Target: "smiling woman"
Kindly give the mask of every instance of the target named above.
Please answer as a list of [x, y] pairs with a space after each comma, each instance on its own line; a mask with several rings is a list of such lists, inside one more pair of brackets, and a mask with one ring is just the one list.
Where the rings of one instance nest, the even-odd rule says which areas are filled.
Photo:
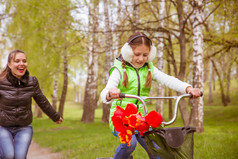
[[26, 55], [23, 51], [19, 50], [14, 50], [8, 55], [8, 59], [6, 67], [0, 74], [0, 158], [26, 158], [29, 146], [31, 142], [33, 133], [32, 128], [32, 109], [31, 111], [32, 97], [43, 111], [45, 113], [55, 122], [59, 125], [62, 121], [62, 119], [58, 113], [52, 107], [47, 99], [43, 94], [39, 86], [38, 81], [36, 77], [29, 76], [29, 73], [27, 69], [27, 60]]
[[[7, 61], [7, 65], [0, 75], [0, 80], [2, 80], [6, 77], [9, 72], [13, 73], [17, 78], [21, 78], [25, 73], [27, 68], [27, 65], [26, 56], [24, 52], [20, 50], [15, 50], [10, 53], [9, 54]], [[25, 63], [20, 65], [24, 65], [25, 69], [20, 68], [20, 67], [18, 68], [18, 66], [21, 60], [21, 63]], [[19, 69], [19, 73], [17, 73], [18, 71], [16, 70]], [[21, 72], [23, 73], [20, 73]], [[15, 74], [16, 73], [18, 74]]]
[[8, 62], [8, 67], [10, 68], [13, 75], [19, 79], [24, 75], [27, 69], [27, 65], [28, 66], [26, 57], [25, 53], [19, 50], [17, 50], [15, 51], [19, 53], [15, 54], [14, 53], [12, 60], [11, 59], [9, 64]]

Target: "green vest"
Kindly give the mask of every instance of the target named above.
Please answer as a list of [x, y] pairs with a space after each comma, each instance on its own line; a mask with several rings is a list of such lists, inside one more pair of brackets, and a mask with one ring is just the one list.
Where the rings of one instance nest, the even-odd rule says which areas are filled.
[[[114, 69], [117, 68], [119, 71], [121, 75], [120, 84], [119, 82], [118, 88], [120, 91], [122, 93], [141, 96], [147, 96], [148, 98], [150, 91], [151, 88], [149, 88], [144, 86], [146, 81], [147, 76], [149, 71], [147, 65], [145, 65], [142, 67], [138, 69], [135, 69], [134, 67], [127, 65], [126, 66], [126, 71], [128, 78], [128, 86], [126, 87], [123, 86], [123, 80], [124, 74], [122, 64], [120, 60], [115, 59], [114, 64], [115, 65], [111, 68], [110, 73], [111, 74]], [[130, 103], [136, 104], [139, 109], [139, 112], [144, 116], [143, 106], [142, 106], [141, 102], [136, 99], [130, 98], [123, 98], [125, 99], [121, 100], [116, 99], [112, 102], [110, 110], [109, 126], [114, 133], [114, 127], [112, 123], [111, 118], [113, 116], [116, 109], [116, 106], [119, 106], [125, 109], [127, 104]], [[149, 65], [151, 70], [151, 75], [153, 75], [153, 63], [149, 61]]]

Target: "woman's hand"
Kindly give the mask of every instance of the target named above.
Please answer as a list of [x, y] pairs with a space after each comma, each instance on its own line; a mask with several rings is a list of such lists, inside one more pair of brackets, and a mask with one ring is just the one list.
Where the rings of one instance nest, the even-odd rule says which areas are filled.
[[193, 88], [189, 86], [189, 87], [186, 88], [186, 92], [189, 94], [191, 94], [193, 98], [197, 98], [201, 96], [202, 93], [200, 89], [196, 88]]
[[121, 89], [115, 88], [110, 88], [108, 93], [106, 97], [106, 98], [109, 102], [110, 100], [119, 98], [120, 90]]
[[57, 121], [56, 122], [57, 124], [61, 124], [63, 122], [63, 118], [61, 116], [60, 119]]

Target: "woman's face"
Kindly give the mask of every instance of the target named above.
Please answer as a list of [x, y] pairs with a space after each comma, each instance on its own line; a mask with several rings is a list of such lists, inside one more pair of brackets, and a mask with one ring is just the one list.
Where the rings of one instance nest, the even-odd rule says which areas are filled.
[[145, 63], [146, 62], [148, 61], [148, 57], [150, 52], [150, 48], [147, 46], [143, 44], [141, 45], [136, 46], [133, 50], [133, 58], [131, 63], [137, 68], [138, 68], [142, 67]]
[[19, 79], [24, 75], [27, 69], [28, 64], [27, 63], [26, 55], [23, 53], [16, 53], [15, 58], [11, 58], [13, 59], [9, 62], [11, 63], [8, 63], [8, 67], [11, 69], [11, 73], [16, 77]]

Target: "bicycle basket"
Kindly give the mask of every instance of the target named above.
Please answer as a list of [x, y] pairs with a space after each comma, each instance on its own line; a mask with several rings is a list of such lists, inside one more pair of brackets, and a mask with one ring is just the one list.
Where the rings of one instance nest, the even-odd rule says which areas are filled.
[[191, 127], [174, 127], [170, 128], [165, 128], [152, 130], [144, 133], [144, 136], [147, 147], [150, 153], [151, 153], [164, 159], [193, 159], [193, 133], [195, 132], [195, 128]]

